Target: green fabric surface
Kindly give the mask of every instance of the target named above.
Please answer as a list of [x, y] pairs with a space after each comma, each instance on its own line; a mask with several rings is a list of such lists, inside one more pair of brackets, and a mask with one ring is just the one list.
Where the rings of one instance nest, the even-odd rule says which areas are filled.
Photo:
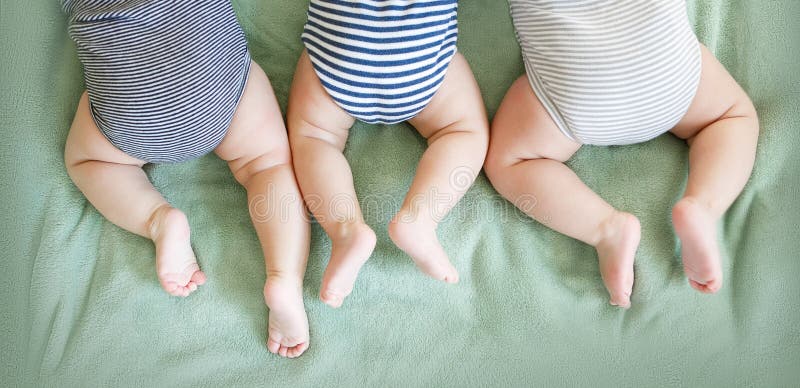
[[[642, 243], [637, 256], [633, 306], [628, 312], [608, 305], [593, 248], [556, 233], [527, 218], [496, 194], [483, 175], [442, 225], [438, 234], [462, 278], [457, 286], [441, 284], [422, 275], [386, 235], [386, 223], [400, 206], [426, 142], [409, 126], [354, 126], [346, 150], [367, 220], [378, 234], [377, 249], [363, 270], [352, 294], [339, 311], [325, 307], [316, 297], [331, 243], [315, 223], [304, 292], [311, 329], [311, 347], [300, 359], [284, 360], [265, 349], [267, 309], [263, 303], [264, 263], [248, 214], [244, 189], [235, 182], [226, 165], [213, 154], [179, 165], [146, 166], [146, 171], [160, 192], [190, 216], [195, 250], [210, 281], [187, 300], [167, 296], [157, 284], [152, 243], [110, 224], [89, 204], [68, 178], [62, 162], [64, 141], [82, 89], [82, 73], [57, 0], [0, 1], [0, 126], [0, 186], [3, 206], [0, 227], [0, 355], [0, 385], [79, 386], [223, 386], [227, 385], [308, 386], [560, 386], [564, 385], [619, 386], [797, 386], [800, 381], [800, 205], [800, 132], [799, 0], [732, 1], [689, 1], [689, 11], [699, 36], [750, 94], [760, 114], [762, 133], [753, 177], [720, 226], [725, 286], [717, 296], [701, 295], [688, 287], [668, 214], [684, 188], [688, 165], [686, 144], [669, 134], [639, 146], [583, 148], [570, 163], [581, 177], [613, 205], [636, 214], [643, 223]], [[462, 0], [459, 11], [459, 46], [479, 81], [489, 113], [493, 114], [510, 83], [524, 71], [505, 0]], [[268, 74], [284, 111], [294, 66], [302, 47], [299, 39], [308, 2], [293, 0], [241, 0], [234, 3], [254, 59]]]

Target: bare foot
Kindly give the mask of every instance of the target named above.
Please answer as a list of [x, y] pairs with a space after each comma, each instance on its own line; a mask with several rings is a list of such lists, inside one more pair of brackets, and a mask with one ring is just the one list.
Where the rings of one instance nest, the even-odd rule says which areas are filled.
[[396, 215], [389, 225], [389, 235], [393, 242], [402, 250], [409, 255], [421, 271], [434, 278], [449, 283], [457, 283], [459, 279], [458, 272], [452, 264], [437, 238], [435, 224], [426, 225], [423, 221], [401, 212]]
[[337, 233], [332, 237], [332, 248], [331, 257], [322, 279], [320, 298], [323, 302], [335, 308], [340, 307], [345, 299], [352, 291], [356, 279], [361, 268], [371, 255], [376, 243], [375, 233], [365, 223], [342, 223]]
[[640, 242], [641, 228], [639, 221], [633, 214], [621, 212], [616, 213], [602, 225], [602, 237], [595, 247], [598, 253], [601, 274], [605, 285], [610, 295], [610, 304], [629, 309], [634, 277], [634, 263], [636, 251]]
[[294, 358], [304, 353], [309, 346], [309, 328], [303, 301], [301, 285], [282, 282], [280, 279], [274, 279], [268, 276], [264, 289], [264, 297], [269, 310], [269, 322], [267, 348], [271, 353], [278, 354], [283, 357]]
[[689, 280], [690, 285], [697, 290], [704, 293], [716, 293], [722, 286], [722, 274], [716, 227], [717, 220], [708, 208], [704, 207], [692, 198], [684, 197], [674, 207], [672, 213], [673, 222], [676, 233], [680, 239], [684, 270]]
[[171, 295], [186, 297], [207, 281], [206, 277], [199, 267], [190, 243], [190, 230], [187, 218], [180, 210], [165, 205], [155, 211], [150, 222], [150, 235], [156, 246], [156, 260], [157, 272], [162, 288]]

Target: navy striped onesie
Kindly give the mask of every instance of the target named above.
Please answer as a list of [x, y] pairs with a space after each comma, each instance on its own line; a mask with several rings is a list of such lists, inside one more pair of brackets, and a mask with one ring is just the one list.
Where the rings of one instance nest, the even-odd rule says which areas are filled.
[[227, 131], [243, 91], [249, 73], [250, 59], [245, 39], [229, 0], [184, 0], [164, 1], [142, 0], [63, 0], [63, 8], [69, 16], [68, 28], [83, 66], [91, 113], [97, 126], [112, 144], [124, 152], [143, 161], [157, 163], [186, 161], [212, 151], [221, 142]]
[[457, 0], [311, 0], [302, 39], [314, 68], [323, 86], [335, 102], [352, 116], [364, 122], [392, 124], [412, 118], [425, 108], [441, 85], [448, 66], [456, 51], [457, 29]]

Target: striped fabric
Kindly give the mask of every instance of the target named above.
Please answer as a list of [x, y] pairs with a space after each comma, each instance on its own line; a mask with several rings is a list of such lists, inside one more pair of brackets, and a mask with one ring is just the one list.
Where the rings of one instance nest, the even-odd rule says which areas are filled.
[[662, 134], [675, 126], [688, 110], [698, 87], [701, 69], [701, 55], [700, 46], [688, 20], [685, 0], [509, 0], [511, 13], [520, 43], [529, 80], [536, 94], [562, 132], [571, 139], [585, 144], [604, 145], [618, 145], [644, 142]]
[[249, 73], [250, 60], [244, 35], [228, 0], [179, 0], [169, 1], [135, 0], [65, 0], [62, 4], [69, 17], [69, 34], [76, 43], [78, 55], [83, 65], [92, 114], [97, 125], [113, 145], [130, 155], [147, 162], [159, 163], [184, 161], [204, 154], [214, 149], [222, 140], [232, 119]]
[[428, 104], [442, 82], [447, 68], [456, 51], [457, 29], [457, 0], [311, 0], [302, 38], [314, 68], [324, 87], [337, 104], [357, 119], [369, 123], [397, 123], [414, 117]]

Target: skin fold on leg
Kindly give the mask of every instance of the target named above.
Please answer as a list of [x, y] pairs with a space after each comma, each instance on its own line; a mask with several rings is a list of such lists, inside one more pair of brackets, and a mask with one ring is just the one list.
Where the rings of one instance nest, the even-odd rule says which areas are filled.
[[[452, 62], [442, 86], [426, 109], [410, 121], [429, 142], [429, 147], [418, 166], [417, 175], [401, 210], [390, 224], [389, 233], [395, 243], [412, 257], [424, 272], [445, 282], [456, 282], [459, 276], [436, 238], [436, 227], [441, 219], [463, 195], [474, 180], [482, 164], [488, 141], [488, 125], [478, 87], [465, 60], [458, 54]], [[353, 118], [336, 104], [327, 93], [315, 73], [306, 52], [300, 56], [290, 96], [288, 122], [295, 167], [306, 204], [331, 239], [333, 246], [330, 260], [322, 281], [320, 296], [324, 302], [338, 308], [351, 292], [358, 273], [375, 247], [375, 233], [365, 224], [356, 195], [349, 166], [342, 153]], [[433, 192], [448, 199], [437, 206], [430, 206], [430, 196]], [[462, 170], [466, 173], [453, 185], [454, 174]]]
[[290, 92], [287, 120], [294, 164], [298, 180], [306, 205], [332, 241], [332, 252], [322, 280], [320, 295], [322, 301], [335, 308], [341, 306], [347, 296], [352, 292], [355, 281], [361, 268], [371, 255], [376, 243], [376, 236], [372, 229], [365, 223], [355, 191], [350, 167], [343, 153], [349, 130], [355, 120], [337, 105], [326, 92], [313, 69], [308, 54], [304, 51], [299, 60]]
[[755, 160], [759, 129], [757, 114], [748, 96], [707, 48], [702, 46], [702, 73], [697, 93], [686, 115], [672, 131], [678, 137], [687, 140], [690, 147], [688, 184], [683, 197], [673, 208], [672, 216], [675, 229], [681, 243], [682, 258], [685, 272], [692, 287], [703, 293], [715, 293], [721, 288], [723, 279], [717, 233], [718, 222], [743, 189], [751, 174]]
[[165, 291], [174, 296], [187, 296], [206, 281], [205, 274], [200, 270], [190, 243], [190, 230], [186, 216], [179, 210], [171, 207], [152, 185], [141, 168], [145, 163], [124, 153], [111, 144], [96, 126], [89, 110], [88, 94], [83, 93], [65, 145], [65, 165], [68, 173], [75, 184], [104, 217], [121, 228], [152, 240], [156, 249], [156, 267], [159, 280]]
[[302, 286], [309, 250], [310, 228], [293, 168], [287, 133], [277, 102], [267, 77], [257, 64], [252, 63], [249, 78], [242, 97], [227, 134], [215, 151], [222, 159], [227, 161], [236, 180], [245, 187], [252, 221], [263, 249], [267, 278], [264, 289], [264, 297], [269, 309], [268, 349], [273, 353], [292, 358], [300, 355], [309, 347], [309, 330], [302, 294]]
[[428, 146], [417, 167], [415, 177], [399, 211], [389, 224], [389, 234], [394, 243], [411, 257], [421, 271], [434, 278], [449, 283], [458, 283], [459, 276], [437, 238], [437, 226], [463, 196], [475, 180], [483, 164], [488, 146], [488, 122], [480, 91], [467, 62], [461, 54], [457, 53], [452, 60], [442, 84], [429, 104], [410, 122], [427, 141]]
[[[563, 164], [579, 147], [560, 133], [522, 76], [510, 89], [493, 123], [490, 149], [486, 167], [489, 178], [500, 193], [534, 218], [560, 232], [595, 246], [600, 258], [601, 274], [610, 293], [612, 304], [627, 306], [633, 280], [632, 264], [640, 236], [640, 225], [633, 215], [617, 211], [594, 194]], [[673, 207], [673, 223], [682, 244], [682, 257], [686, 274], [692, 287], [704, 293], [715, 293], [722, 285], [721, 263], [716, 231], [718, 221], [742, 190], [752, 172], [759, 130], [755, 109], [744, 91], [705, 47], [701, 47], [703, 68], [697, 93], [686, 115], [671, 132], [690, 144], [690, 167], [689, 180], [684, 197]]]
[[640, 238], [641, 229], [638, 219], [631, 214], [616, 210], [585, 185], [574, 172], [564, 164], [581, 146], [561, 133], [533, 92], [526, 77], [524, 76], [516, 80], [507, 93], [493, 121], [490, 146], [485, 167], [487, 175], [498, 192], [534, 219], [559, 232], [594, 246], [598, 252], [600, 272], [610, 295], [610, 304], [629, 308], [634, 278], [633, 265]]

